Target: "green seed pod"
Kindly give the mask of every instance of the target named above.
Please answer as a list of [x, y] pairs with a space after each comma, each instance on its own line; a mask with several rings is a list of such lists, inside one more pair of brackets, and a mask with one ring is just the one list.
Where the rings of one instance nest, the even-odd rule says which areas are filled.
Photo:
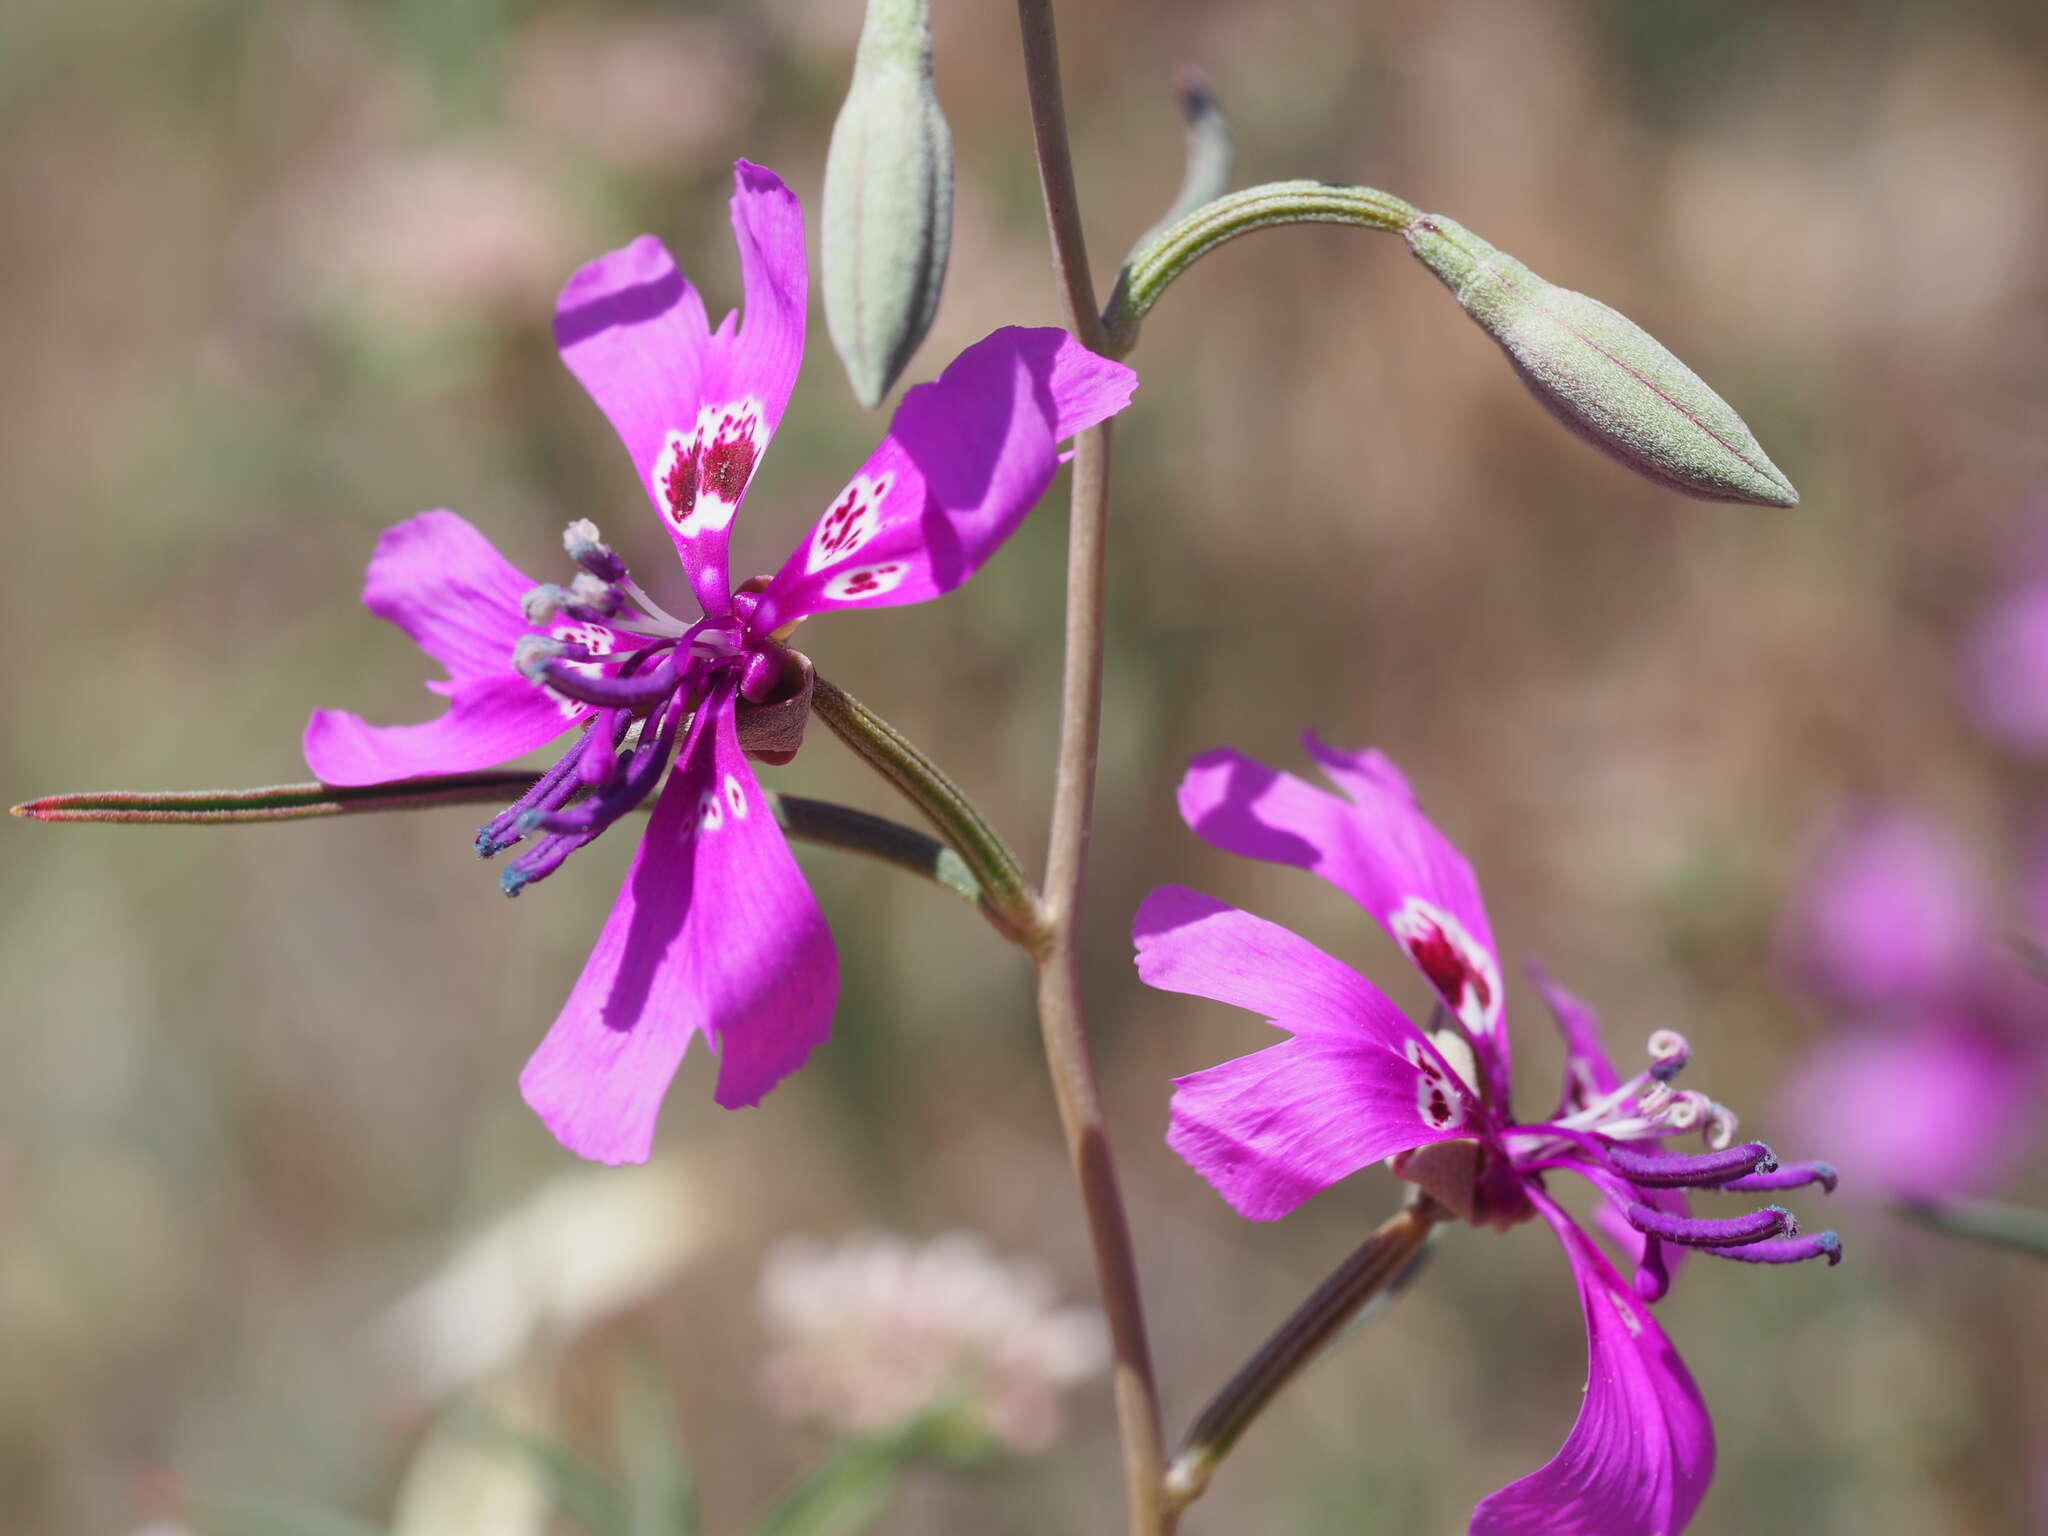
[[1498, 341], [1526, 386], [1559, 420], [1603, 451], [1652, 480], [1699, 498], [1786, 507], [1797, 505], [1798, 495], [1733, 409], [1675, 356], [1628, 318], [1591, 297], [1558, 287], [1446, 217], [1425, 214], [1410, 222], [1403, 232], [1412, 252], [1451, 289], [1463, 308]]
[[952, 141], [933, 86], [929, 0], [869, 0], [849, 91], [831, 137], [824, 185], [822, 255], [824, 300], [828, 329], [858, 399], [870, 409], [880, 404], [928, 330], [939, 299], [950, 245], [953, 190]]

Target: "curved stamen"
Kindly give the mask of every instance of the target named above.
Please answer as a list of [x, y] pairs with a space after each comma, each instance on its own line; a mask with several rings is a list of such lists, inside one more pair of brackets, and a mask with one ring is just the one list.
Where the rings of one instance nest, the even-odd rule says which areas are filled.
[[1608, 1148], [1604, 1157], [1609, 1166], [1633, 1184], [1649, 1187], [1675, 1188], [1680, 1187], [1728, 1186], [1728, 1181], [1756, 1174], [1767, 1174], [1779, 1166], [1769, 1148], [1761, 1142], [1752, 1142], [1698, 1156], [1651, 1156], [1620, 1146]]
[[673, 626], [679, 633], [691, 627], [685, 624], [656, 603], [630, 575], [622, 573], [617, 583], [647, 616], [661, 623]]
[[523, 834], [517, 826], [522, 814], [544, 805], [560, 789], [556, 804], [569, 793], [561, 788], [572, 772], [579, 752], [568, 751], [538, 779], [535, 784], [497, 816], [478, 830], [474, 847], [479, 856], [488, 859], [519, 841]]
[[1698, 1251], [1720, 1258], [1752, 1263], [1778, 1264], [1800, 1262], [1824, 1256], [1831, 1267], [1841, 1261], [1842, 1247], [1838, 1233], [1830, 1229], [1812, 1235], [1775, 1238], [1751, 1244], [1732, 1247], [1703, 1246]]
[[1720, 1187], [1729, 1191], [1758, 1192], [1786, 1190], [1817, 1183], [1828, 1193], [1834, 1193], [1839, 1177], [1834, 1165], [1821, 1161], [1789, 1163], [1770, 1170], [1761, 1168], [1754, 1174], [1727, 1181]]
[[1733, 1142], [1739, 1126], [1739, 1119], [1732, 1110], [1716, 1101], [1708, 1100], [1707, 1124], [1701, 1134], [1709, 1146], [1717, 1150], [1728, 1148]]
[[1668, 1082], [1679, 1074], [1689, 1062], [1691, 1054], [1690, 1044], [1683, 1035], [1669, 1029], [1658, 1029], [1648, 1038], [1647, 1049], [1652, 1061], [1647, 1073], [1659, 1082]]
[[[625, 724], [631, 717], [627, 711], [602, 711], [594, 717], [591, 738], [577, 756], [577, 777], [583, 786], [593, 789], [603, 789], [617, 780], [622, 764], [618, 743], [624, 734]], [[607, 741], [602, 751], [595, 739], [600, 730]]]
[[684, 708], [672, 706], [653, 739], [637, 749], [626, 763], [615, 784], [605, 792], [569, 809], [529, 815], [529, 823], [555, 833], [593, 837], [633, 809], [653, 788], [669, 760]]
[[549, 660], [538, 667], [539, 680], [575, 701], [602, 708], [626, 709], [658, 702], [674, 691], [677, 681], [672, 655], [665, 655], [640, 675], [609, 677], [579, 671], [564, 662]]
[[1691, 1218], [1660, 1211], [1646, 1204], [1630, 1203], [1621, 1212], [1633, 1227], [1651, 1236], [1689, 1247], [1734, 1247], [1797, 1234], [1797, 1222], [1789, 1209], [1771, 1205], [1741, 1217], [1722, 1219]]

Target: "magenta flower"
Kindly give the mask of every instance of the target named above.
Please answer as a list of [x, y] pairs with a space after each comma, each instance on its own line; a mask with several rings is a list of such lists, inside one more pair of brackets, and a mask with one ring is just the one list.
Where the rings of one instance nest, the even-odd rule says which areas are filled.
[[[1772, 1191], [1834, 1181], [1826, 1164], [1779, 1165], [1761, 1142], [1734, 1143], [1734, 1116], [1704, 1095], [1671, 1087], [1690, 1054], [1685, 1040], [1665, 1030], [1650, 1037], [1647, 1068], [1625, 1079], [1601, 1048], [1589, 1009], [1538, 977], [1568, 1047], [1564, 1094], [1547, 1119], [1515, 1120], [1501, 968], [1471, 866], [1419, 809], [1401, 773], [1380, 753], [1339, 753], [1308, 737], [1307, 745], [1343, 797], [1226, 750], [1196, 758], [1180, 788], [1181, 813], [1196, 834], [1232, 853], [1310, 869], [1362, 905], [1409, 955], [1441, 999], [1426, 1028], [1418, 1028], [1361, 975], [1289, 931], [1182, 887], [1161, 888], [1143, 904], [1134, 923], [1139, 975], [1152, 985], [1257, 1011], [1291, 1037], [1251, 1055], [1177, 1079], [1168, 1142], [1244, 1216], [1269, 1220], [1382, 1158], [1463, 1220], [1502, 1228], [1540, 1214], [1562, 1241], [1579, 1290], [1590, 1350], [1585, 1402], [1570, 1435], [1551, 1463], [1479, 1502], [1470, 1529], [1485, 1536], [1675, 1536], [1702, 1499], [1715, 1460], [1711, 1423], [1692, 1378], [1645, 1305], [1664, 1294], [1676, 1259], [1689, 1251], [1768, 1265], [1841, 1254], [1834, 1232], [1801, 1237], [1789, 1212], [1772, 1205], [1735, 1218], [1693, 1218], [1686, 1191]], [[1550, 1172], [1578, 1173], [1606, 1198], [1601, 1214], [1637, 1267], [1631, 1285], [1546, 1190]], [[1705, 1153], [1673, 1153], [1663, 1143], [1689, 1130], [1704, 1136]]]
[[[1782, 1113], [1811, 1134], [1823, 1136], [1858, 1190], [1909, 1199], [1982, 1192], [1997, 1184], [2017, 1163], [2037, 1129], [2039, 1093], [2048, 1069], [2048, 1026], [2041, 981], [2020, 962], [1968, 851], [1943, 825], [1910, 813], [1867, 806], [1847, 816], [1829, 837], [1789, 915], [1786, 948], [1796, 975], [1839, 1021], [1788, 1079]], [[2036, 883], [2048, 878], [2048, 857], [2037, 856]], [[2038, 939], [2043, 914], [2028, 914]]]
[[1984, 613], [1975, 626], [1965, 658], [1965, 692], [1971, 708], [1983, 730], [2017, 751], [2034, 754], [2048, 753], [2048, 573], [2038, 575], [2010, 591]]
[[455, 513], [428, 511], [384, 534], [369, 567], [363, 600], [446, 668], [447, 712], [423, 724], [378, 728], [342, 711], [315, 711], [304, 734], [307, 761], [322, 781], [346, 786], [473, 770], [514, 759], [573, 729], [581, 734], [534, 788], [477, 835], [484, 856], [525, 843], [500, 882], [509, 895], [540, 879], [649, 796], [674, 758], [620, 895], [559, 1018], [521, 1076], [524, 1098], [571, 1151], [612, 1163], [647, 1157], [661, 1099], [693, 1035], [707, 1034], [720, 1062], [715, 1098], [728, 1108], [756, 1103], [826, 1036], [838, 988], [833, 942], [741, 748], [739, 706], [787, 700], [805, 680], [804, 664], [782, 644], [798, 620], [828, 610], [923, 602], [963, 584], [1020, 523], [1056, 472], [1059, 443], [1125, 406], [1136, 377], [1055, 329], [1001, 329], [965, 351], [934, 382], [908, 391], [879, 446], [772, 578], [732, 588], [728, 531], [794, 386], [803, 348], [807, 286], [801, 210], [771, 171], [740, 161], [732, 206], [745, 294], [745, 312], [710, 330], [702, 302], [659, 242], [647, 236], [582, 268], [564, 289], [554, 327], [563, 358], [617, 430], [679, 554], [702, 617], [685, 623], [654, 602], [587, 520], [569, 525], [564, 545], [581, 570], [570, 587], [536, 586]]

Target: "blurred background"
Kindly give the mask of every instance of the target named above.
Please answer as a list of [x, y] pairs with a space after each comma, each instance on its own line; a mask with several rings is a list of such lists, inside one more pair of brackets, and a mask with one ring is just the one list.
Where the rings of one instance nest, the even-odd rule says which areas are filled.
[[[1398, 240], [1329, 228], [1268, 232], [1209, 257], [1152, 314], [1117, 447], [1107, 735], [1090, 901], [1094, 1034], [1148, 1285], [1170, 1432], [1399, 1197], [1387, 1174], [1366, 1173], [1272, 1227], [1242, 1222], [1162, 1145], [1171, 1078], [1266, 1043], [1258, 1020], [1137, 985], [1125, 925], [1151, 885], [1182, 880], [1302, 930], [1412, 1002], [1419, 994], [1393, 948], [1311, 877], [1215, 855], [1179, 826], [1171, 791], [1188, 756], [1223, 743], [1304, 772], [1298, 731], [1391, 751], [1480, 870], [1509, 967], [1524, 1111], [1549, 1107], [1558, 1054], [1520, 965], [1535, 956], [1600, 1009], [1621, 1062], [1658, 1027], [1687, 1033], [1702, 1086], [1787, 1156], [1819, 1156], [1785, 1088], [1844, 1020], [1794, 981], [1783, 935], [1807, 869], [1846, 806], [1898, 805], [1949, 827], [2010, 923], [2048, 797], [2041, 762], [1980, 728], [1962, 680], [1974, 629], [2048, 541], [2048, 13], [2035, 3], [1470, 0], [1151, 2], [1061, 8], [1069, 103], [1097, 281], [1169, 201], [1181, 170], [1172, 70], [1199, 64], [1235, 118], [1241, 183], [1306, 175], [1383, 185], [1637, 318], [1734, 403], [1805, 497], [1795, 512], [1692, 504], [1639, 481], [1558, 429]], [[701, 1477], [707, 1531], [735, 1530], [827, 1448], [764, 1384], [763, 1265], [785, 1234], [977, 1231], [1071, 1304], [1092, 1290], [1020, 961], [945, 893], [834, 855], [804, 852], [846, 971], [834, 1040], [759, 1110], [719, 1112], [700, 1050], [674, 1088], [652, 1168], [580, 1169], [520, 1105], [514, 1079], [575, 975], [632, 849], [616, 834], [513, 904], [471, 855], [472, 809], [275, 827], [0, 829], [0, 1528], [47, 1533], [584, 1529], [534, 1496], [490, 1518], [419, 1513], [532, 1468], [449, 1418], [474, 1403], [616, 1471], [624, 1371], [670, 1404]], [[851, 0], [680, 5], [463, 0], [14, 0], [0, 24], [0, 421], [10, 579], [0, 611], [0, 801], [68, 789], [261, 784], [303, 777], [297, 734], [319, 703], [395, 722], [431, 712], [417, 653], [356, 603], [377, 531], [425, 506], [459, 509], [533, 574], [557, 580], [561, 524], [591, 515], [646, 572], [660, 551], [621, 450], [551, 349], [551, 297], [577, 264], [648, 229], [668, 239], [716, 315], [739, 299], [724, 197], [736, 155], [776, 168], [812, 210], [860, 16]], [[1722, 1463], [1699, 1532], [2008, 1533], [2048, 1520], [2048, 1313], [2038, 1264], [1933, 1238], [1890, 1216], [1854, 1167], [1827, 1211], [1850, 1255], [1838, 1270], [1695, 1265], [1660, 1310], [1717, 1415]], [[1451, 1532], [1481, 1495], [1551, 1455], [1580, 1401], [1583, 1324], [1553, 1240], [1452, 1232], [1420, 1285], [1278, 1401], [1221, 1472], [1188, 1531]], [[808, 652], [944, 762], [1035, 863], [1053, 754], [1064, 521], [1058, 492], [973, 586], [935, 606], [813, 622]], [[1009, 9], [939, 3], [937, 68], [960, 174], [950, 286], [912, 381], [997, 324], [1057, 319]], [[1106, 1382], [1078, 1384], [1051, 1452], [913, 1474], [883, 1530], [1110, 1530], [1118, 1491]], [[773, 568], [882, 430], [853, 404], [814, 300], [805, 372], [736, 538], [738, 568]], [[771, 786], [903, 813], [822, 731]], [[1992, 1192], [2048, 1201], [2039, 1155]]]

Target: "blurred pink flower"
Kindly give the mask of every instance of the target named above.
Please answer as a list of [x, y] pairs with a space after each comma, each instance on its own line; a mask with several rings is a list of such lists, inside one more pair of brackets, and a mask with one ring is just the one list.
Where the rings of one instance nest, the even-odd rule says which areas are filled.
[[1982, 616], [1969, 643], [1966, 659], [1966, 689], [1968, 698], [1981, 727], [2010, 747], [2029, 753], [2048, 753], [2048, 577], [2038, 577], [2005, 595]]
[[978, 1236], [958, 1231], [921, 1244], [881, 1233], [855, 1236], [834, 1245], [812, 1238], [788, 1237], [774, 1247], [763, 1269], [759, 1296], [770, 1343], [761, 1374], [762, 1392], [778, 1414], [843, 1433], [879, 1433], [902, 1427], [928, 1410], [945, 1409], [969, 1414], [974, 1427], [1021, 1455], [1045, 1451], [1055, 1442], [1061, 1426], [1060, 1392], [1102, 1371], [1109, 1359], [1105, 1328], [1092, 1308], [1056, 1306], [1051, 1276], [1035, 1262], [998, 1259]]
[[[1867, 806], [1848, 815], [1826, 843], [1787, 919], [1788, 963], [1807, 989], [1837, 1016], [1837, 1025], [1787, 1080], [1783, 1117], [1826, 1144], [1853, 1192], [1908, 1198], [1979, 1191], [1998, 1184], [2024, 1152], [2037, 1122], [2038, 1093], [2048, 1058], [2048, 993], [2016, 955], [1966, 849], [1945, 826], [1909, 812]], [[2027, 920], [2040, 933], [2039, 887], [2048, 881], [2048, 859], [2039, 859], [2028, 881], [2037, 900]]]

